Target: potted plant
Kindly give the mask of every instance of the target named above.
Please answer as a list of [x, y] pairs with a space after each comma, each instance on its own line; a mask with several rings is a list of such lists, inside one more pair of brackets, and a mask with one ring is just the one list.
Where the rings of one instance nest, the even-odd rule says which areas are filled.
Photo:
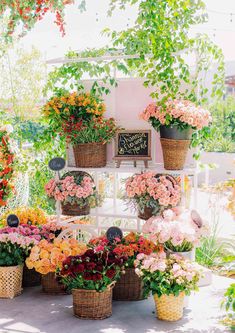
[[[21, 224], [17, 227], [5, 227], [0, 229], [0, 234], [18, 234], [22, 236], [23, 237], [27, 237], [32, 239], [38, 242], [40, 241], [42, 237], [40, 228], [37, 226], [25, 224]], [[29, 270], [25, 264], [23, 267], [23, 277], [22, 286], [25, 287], [29, 287], [36, 286], [40, 285], [41, 281], [41, 275], [34, 270]], [[29, 256], [29, 251], [28, 254]]]
[[111, 250], [105, 249], [97, 252], [93, 249], [89, 249], [82, 255], [68, 257], [63, 263], [62, 269], [58, 273], [61, 278], [62, 283], [70, 290], [72, 290], [73, 300], [73, 307], [74, 315], [80, 318], [87, 319], [104, 319], [112, 315], [112, 291], [115, 281], [119, 278], [123, 268], [125, 258], [121, 258]]
[[80, 171], [70, 171], [72, 172], [65, 173], [62, 178], [58, 180], [52, 179], [46, 184], [45, 189], [48, 196], [57, 200], [61, 202], [62, 206], [62, 213], [65, 215], [75, 216], [86, 215], [90, 214], [90, 207], [95, 207], [97, 202], [97, 194], [95, 184], [92, 178], [88, 173]]
[[135, 301], [144, 299], [146, 295], [144, 297], [143, 283], [141, 279], [135, 272], [134, 261], [136, 260], [138, 253], [143, 253], [147, 255], [153, 252], [158, 250], [158, 248], [152, 241], [148, 240], [141, 235], [135, 232], [131, 232], [124, 237], [121, 241], [116, 243], [113, 251], [120, 256], [124, 256], [128, 259], [125, 264], [125, 274], [122, 274], [120, 278], [115, 285], [113, 291], [113, 299], [116, 300]]
[[0, 298], [12, 298], [21, 294], [22, 289], [22, 285], [23, 265], [25, 259], [28, 255], [31, 249], [37, 242], [34, 238], [22, 235], [16, 232], [11, 233], [1, 233], [0, 236]]
[[164, 209], [168, 208], [173, 207], [179, 204], [181, 197], [181, 189], [179, 185], [174, 177], [170, 175], [163, 175], [148, 171], [140, 174], [136, 174], [128, 178], [126, 182], [126, 192], [128, 200], [127, 203], [133, 207], [134, 209], [138, 211], [138, 217], [144, 220], [148, 220], [151, 216], [155, 216], [161, 213]]
[[63, 137], [65, 137], [69, 146], [73, 146], [75, 161], [77, 167], [104, 167], [106, 164], [106, 145], [114, 136], [117, 128], [114, 119], [107, 119], [103, 117], [105, 110], [105, 106], [102, 100], [93, 94], [87, 92], [85, 93], [80, 93], [75, 92], [71, 93], [60, 94], [52, 97], [43, 108], [44, 114], [50, 122], [51, 127]]
[[56, 280], [55, 273], [57, 268], [62, 266], [62, 262], [69, 256], [74, 255], [78, 255], [86, 251], [86, 245], [78, 242], [77, 240], [71, 238], [67, 240], [54, 239], [54, 241], [52, 242], [45, 240], [41, 240], [37, 245], [33, 247], [28, 258], [26, 260], [26, 264], [29, 269], [35, 269], [38, 273], [42, 274], [41, 280], [43, 292], [50, 294], [65, 294], [65, 290], [62, 284], [61, 284]]
[[[204, 109], [200, 106], [195, 105], [192, 101], [176, 99], [174, 100], [168, 100], [164, 106], [152, 103], [142, 112], [141, 117], [142, 119], [147, 121], [158, 131], [160, 131], [160, 139], [163, 152], [164, 166], [166, 170], [179, 170], [183, 169], [188, 149], [192, 139], [192, 133], [194, 142], [199, 132], [206, 131], [212, 119], [209, 111]], [[196, 146], [196, 140], [193, 145]]]
[[145, 291], [145, 293], [152, 292], [155, 301], [157, 318], [161, 320], [172, 321], [176, 321], [182, 318], [183, 314], [184, 299], [185, 295], [189, 295], [192, 290], [197, 290], [197, 284], [199, 280], [199, 272], [196, 265], [189, 261], [184, 259], [180, 256], [173, 254], [168, 257], [165, 257], [163, 252], [159, 257], [159, 254], [153, 253], [149, 255], [139, 254], [135, 262], [136, 272], [143, 280]]
[[198, 245], [201, 237], [207, 233], [207, 227], [203, 224], [197, 225], [192, 217], [194, 216], [191, 211], [182, 209], [178, 207], [177, 208], [165, 210], [161, 216], [155, 217], [150, 218], [143, 226], [142, 231], [148, 238], [156, 244], [162, 244], [168, 253], [177, 253], [186, 258], [193, 260], [194, 258], [193, 250], [196, 245]]

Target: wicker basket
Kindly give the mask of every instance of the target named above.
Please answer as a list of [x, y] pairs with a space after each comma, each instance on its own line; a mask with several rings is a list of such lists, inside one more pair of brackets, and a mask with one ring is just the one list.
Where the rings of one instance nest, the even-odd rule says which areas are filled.
[[153, 209], [148, 207], [145, 207], [143, 212], [141, 212], [139, 208], [138, 213], [138, 217], [143, 220], [147, 220], [151, 218], [153, 215]]
[[13, 298], [16, 296], [20, 295], [22, 291], [22, 283], [23, 269], [23, 265], [17, 265], [19, 266], [1, 267], [0, 268], [0, 298]]
[[160, 298], [156, 293], [154, 296], [155, 303], [157, 316], [158, 319], [168, 321], [176, 321], [182, 318], [183, 315], [184, 299], [185, 294], [182, 292], [178, 295], [180, 296], [168, 295], [162, 295]]
[[106, 166], [107, 158], [106, 148], [106, 144], [98, 143], [87, 143], [85, 144], [79, 144], [73, 147], [75, 162], [76, 167], [80, 167], [84, 168], [91, 167], [93, 168], [104, 167]]
[[35, 269], [28, 269], [27, 266], [24, 266], [23, 271], [23, 281], [22, 283], [23, 287], [32, 287], [41, 285], [41, 274], [35, 271]]
[[112, 287], [108, 287], [104, 292], [98, 292], [94, 290], [74, 289], [72, 290], [73, 300], [73, 310], [75, 316], [84, 319], [96, 319], [94, 320], [109, 318], [112, 314], [112, 294], [113, 290]]
[[187, 154], [191, 140], [180, 140], [166, 139], [162, 138], [160, 139], [163, 153], [164, 167], [167, 170], [182, 170], [184, 167], [185, 162]]
[[48, 294], [55, 295], [62, 295], [67, 294], [63, 285], [58, 283], [58, 281], [57, 281], [54, 273], [49, 273], [45, 275], [42, 275], [41, 280], [42, 288], [43, 292]]
[[142, 300], [144, 299], [143, 290], [143, 283], [140, 277], [138, 277], [136, 273], [134, 268], [129, 268], [125, 269], [125, 274], [122, 275], [120, 279], [116, 284], [113, 290], [113, 300], [128, 301], [135, 301]]
[[66, 204], [62, 204], [61, 206], [62, 210], [62, 214], [64, 215], [71, 216], [78, 216], [89, 215], [90, 213], [90, 206], [88, 205], [81, 207], [80, 207], [77, 205], [72, 205], [68, 203]]

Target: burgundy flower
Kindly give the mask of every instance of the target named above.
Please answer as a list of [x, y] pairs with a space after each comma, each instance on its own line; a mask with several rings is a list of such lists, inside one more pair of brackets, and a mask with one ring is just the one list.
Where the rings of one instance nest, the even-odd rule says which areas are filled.
[[86, 263], [86, 269], [90, 270], [94, 270], [96, 266], [97, 265], [93, 262], [90, 262]]
[[102, 280], [103, 276], [101, 275], [103, 274], [97, 273], [93, 275], [93, 281], [97, 281]]
[[115, 277], [116, 273], [115, 269], [109, 269], [108, 271], [107, 269], [106, 275], [108, 278], [113, 279]]
[[84, 272], [85, 268], [84, 264], [77, 264], [79, 265], [74, 265], [72, 270], [73, 270], [74, 273], [80, 273]]
[[104, 268], [103, 265], [99, 264], [96, 266], [96, 271], [101, 272], [105, 269]]
[[93, 277], [91, 273], [86, 272], [83, 274], [83, 278], [86, 280], [93, 280]]

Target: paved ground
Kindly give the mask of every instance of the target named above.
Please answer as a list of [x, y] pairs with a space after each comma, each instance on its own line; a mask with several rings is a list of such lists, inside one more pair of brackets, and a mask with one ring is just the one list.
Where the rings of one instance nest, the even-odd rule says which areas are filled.
[[148, 300], [136, 302], [113, 302], [113, 314], [110, 318], [100, 321], [93, 321], [81, 320], [73, 316], [72, 307], [72, 296], [49, 296], [42, 294], [40, 288], [27, 288], [22, 295], [12, 300], [0, 300], [0, 332], [5, 333], [99, 333], [169, 333], [203, 333], [207, 332], [211, 333], [228, 332], [219, 322], [222, 315], [220, 308], [220, 302], [225, 289], [232, 281], [226, 278], [213, 276], [213, 282], [210, 286], [201, 288], [199, 292], [190, 297], [189, 307], [185, 310], [183, 319], [175, 323], [169, 323], [157, 320], [154, 313], [154, 305], [152, 297]]

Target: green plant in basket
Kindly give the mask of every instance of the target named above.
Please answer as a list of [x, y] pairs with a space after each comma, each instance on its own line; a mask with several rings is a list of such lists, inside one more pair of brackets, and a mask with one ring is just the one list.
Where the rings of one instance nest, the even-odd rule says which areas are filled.
[[15, 266], [23, 264], [25, 259], [29, 254], [32, 247], [37, 244], [37, 242], [34, 238], [30, 237], [24, 236], [16, 232], [14, 233], [9, 233], [11, 234], [4, 233], [0, 234], [0, 267], [4, 267]]

